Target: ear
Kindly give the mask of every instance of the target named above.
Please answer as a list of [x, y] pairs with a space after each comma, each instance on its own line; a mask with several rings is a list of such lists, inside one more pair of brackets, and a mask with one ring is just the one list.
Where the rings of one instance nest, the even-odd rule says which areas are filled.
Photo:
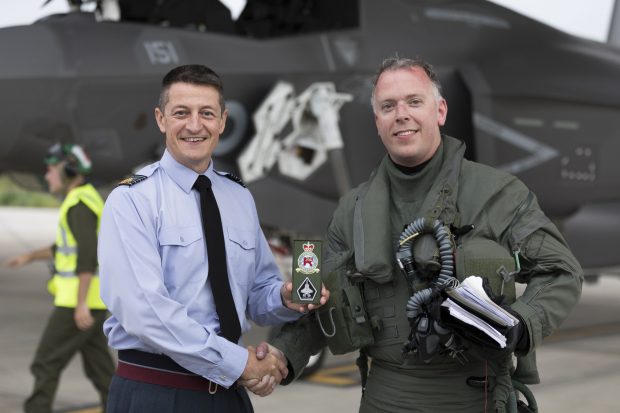
[[438, 124], [439, 126], [443, 126], [445, 124], [447, 117], [448, 110], [447, 101], [443, 98], [442, 97], [438, 103]]
[[228, 110], [226, 108], [222, 114], [222, 119], [219, 130], [219, 134], [221, 135], [224, 131], [228, 114]]
[[159, 107], [156, 107], [154, 112], [156, 121], [159, 128], [162, 133], [166, 133], [166, 129], [165, 118], [163, 112], [161, 111]]

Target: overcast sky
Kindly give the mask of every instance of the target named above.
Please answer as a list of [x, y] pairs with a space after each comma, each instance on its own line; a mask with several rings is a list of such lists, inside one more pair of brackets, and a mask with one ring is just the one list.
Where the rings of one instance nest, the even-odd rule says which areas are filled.
[[[576, 35], [599, 41], [606, 41], [609, 28], [610, 17], [615, 0], [491, 0], [500, 4], [542, 21], [557, 28]], [[66, 0], [54, 0], [45, 6], [41, 7], [45, 0], [20, 0], [16, 1], [2, 0], [0, 7], [0, 27], [15, 25], [29, 24], [41, 17], [54, 13], [66, 12], [68, 8]], [[242, 0], [226, 0], [226, 2], [235, 3]]]

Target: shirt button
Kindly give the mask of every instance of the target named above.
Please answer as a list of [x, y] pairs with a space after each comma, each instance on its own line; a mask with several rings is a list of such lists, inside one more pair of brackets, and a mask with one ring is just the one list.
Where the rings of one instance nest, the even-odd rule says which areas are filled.
[[219, 380], [222, 381], [226, 381], [227, 379], [227, 377], [225, 376], [219, 376]]
[[181, 236], [180, 239], [181, 242], [184, 242], [184, 237]]
[[247, 246], [247, 241], [242, 241], [242, 245]]

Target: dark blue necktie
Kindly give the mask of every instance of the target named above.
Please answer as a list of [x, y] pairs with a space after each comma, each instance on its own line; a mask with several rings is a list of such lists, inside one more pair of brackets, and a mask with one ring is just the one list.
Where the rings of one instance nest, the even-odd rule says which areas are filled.
[[208, 279], [210, 283], [220, 324], [220, 335], [232, 342], [237, 343], [241, 333], [241, 329], [229, 283], [226, 261], [226, 253], [221, 218], [218, 206], [211, 187], [211, 182], [209, 178], [203, 175], [199, 175], [193, 187], [199, 191], [200, 198], [203, 232], [205, 236], [209, 264]]

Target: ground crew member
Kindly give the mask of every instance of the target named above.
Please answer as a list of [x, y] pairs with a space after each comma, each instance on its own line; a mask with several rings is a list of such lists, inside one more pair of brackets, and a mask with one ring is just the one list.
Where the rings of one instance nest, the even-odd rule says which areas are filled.
[[64, 198], [61, 205], [55, 245], [34, 251], [8, 259], [4, 264], [16, 268], [35, 260], [54, 259], [54, 274], [48, 283], [48, 289], [54, 297], [54, 308], [40, 341], [30, 369], [35, 378], [34, 388], [24, 405], [24, 410], [29, 413], [46, 413], [51, 412], [61, 373], [78, 351], [82, 356], [84, 372], [99, 394], [104, 407], [106, 402], [109, 384], [114, 371], [114, 364], [102, 328], [107, 313], [106, 308], [99, 296], [99, 284], [97, 258], [97, 237], [103, 206], [103, 200], [95, 188], [84, 178], [92, 171], [91, 161], [81, 146], [72, 144], [55, 144], [50, 149], [46, 158], [47, 170], [45, 177], [51, 193]]
[[[360, 348], [371, 362], [359, 412], [505, 412], [516, 407], [510, 379], [531, 383], [539, 382], [533, 352], [565, 319], [580, 298], [583, 271], [555, 226], [542, 213], [533, 194], [515, 176], [463, 159], [465, 146], [463, 142], [440, 133], [440, 126], [445, 124], [448, 109], [437, 78], [430, 65], [422, 61], [391, 57], [384, 61], [374, 81], [372, 103], [377, 131], [388, 153], [367, 181], [342, 198], [328, 227], [323, 273], [338, 280], [346, 290], [333, 290], [334, 282], [323, 278], [333, 297], [319, 312], [321, 324], [311, 315], [285, 327], [269, 349], [272, 354], [285, 355], [289, 363], [289, 377], [298, 376], [311, 355], [327, 344], [342, 351]], [[473, 274], [485, 277], [500, 301], [521, 320], [510, 332], [506, 349], [478, 348], [468, 340], [463, 354], [437, 353], [423, 361], [403, 351], [403, 344], [409, 340], [412, 327], [405, 311], [411, 294], [432, 285], [433, 277], [425, 278], [425, 268], [416, 268], [420, 274], [413, 289], [395, 262], [399, 237], [404, 227], [420, 217], [440, 220], [454, 231], [456, 272], [459, 279]], [[514, 282], [528, 283], [524, 293], [516, 299]], [[515, 372], [512, 360], [513, 351], [519, 357]], [[434, 342], [442, 338], [439, 327]], [[436, 344], [430, 340], [425, 343], [431, 348]], [[266, 351], [268, 347], [261, 343], [259, 350]]]

